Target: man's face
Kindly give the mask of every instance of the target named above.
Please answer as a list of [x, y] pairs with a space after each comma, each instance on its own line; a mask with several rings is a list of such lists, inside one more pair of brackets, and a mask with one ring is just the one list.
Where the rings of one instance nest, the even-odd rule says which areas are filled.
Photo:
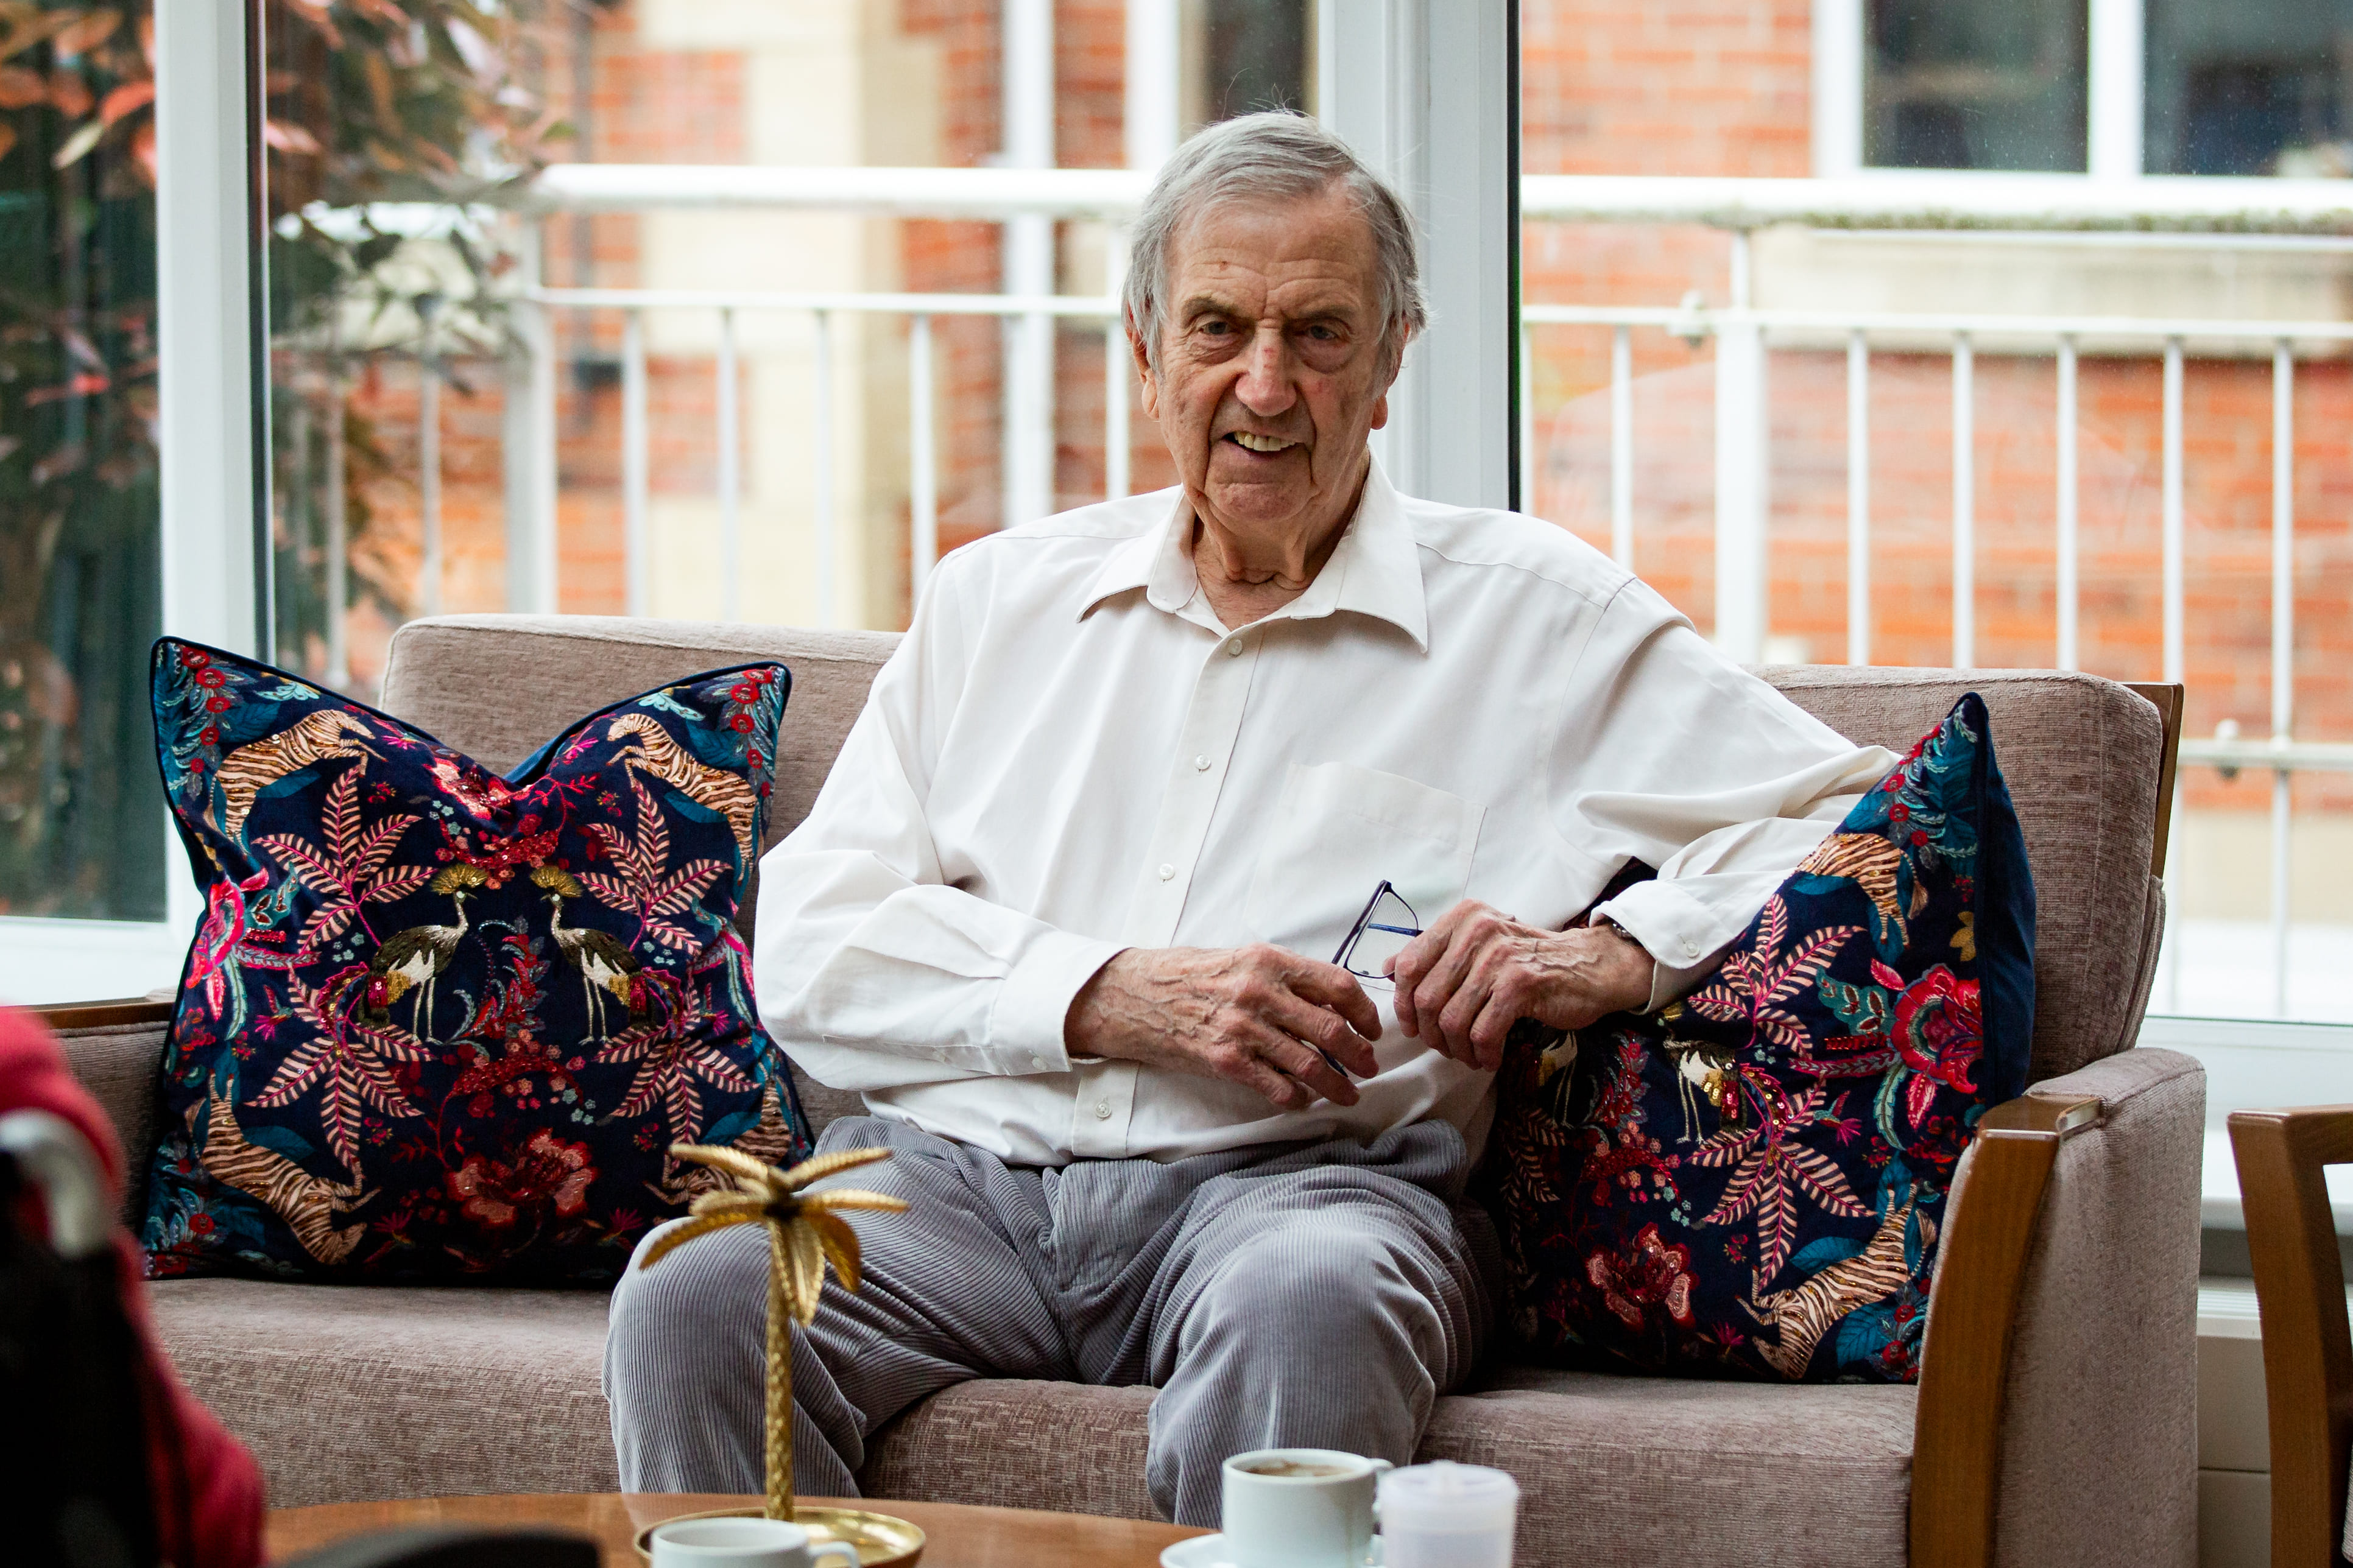
[[1211, 204], [1197, 211], [1173, 236], [1157, 369], [1146, 364], [1137, 342], [1145, 410], [1157, 418], [1193, 503], [1236, 533], [1273, 538], [1329, 526], [1352, 500], [1363, 475], [1369, 431], [1383, 425], [1403, 335], [1382, 330], [1374, 238], [1366, 221], [1337, 185], [1307, 201]]

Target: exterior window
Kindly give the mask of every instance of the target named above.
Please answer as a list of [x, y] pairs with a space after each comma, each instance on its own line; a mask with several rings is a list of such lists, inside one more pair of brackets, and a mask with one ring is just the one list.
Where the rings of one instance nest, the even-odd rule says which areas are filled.
[[2179, 174], [2343, 176], [2353, 173], [2353, 5], [2345, 0], [2152, 0], [2147, 13], [2145, 163], [2148, 173]]
[[127, 5], [73, 11], [10, 7], [0, 13], [0, 915], [156, 921], [164, 916], [164, 824], [145, 702], [147, 649], [160, 625], [156, 447], [156, 258], [153, 81], [141, 41], [149, 8]]
[[507, 411], [502, 367], [516, 341], [512, 293], [495, 281], [516, 268], [519, 229], [465, 202], [504, 174], [566, 155], [577, 136], [547, 109], [548, 51], [515, 47], [526, 37], [577, 49], [594, 14], [584, 7], [559, 31], [537, 5], [491, 11], [465, 0], [418, 0], [403, 10], [273, 5], [268, 14], [267, 184], [269, 220], [270, 379], [276, 659], [337, 690], [374, 699], [391, 632], [414, 615], [501, 606], [499, 429]]
[[1193, 47], [1187, 131], [1230, 118], [1271, 108], [1313, 109], [1312, 0], [1198, 0], [1194, 26], [1187, 29], [1187, 42]]
[[2086, 168], [2087, 16], [2086, 0], [1872, 0], [1865, 10], [1864, 163], [1887, 167], [2081, 172]]

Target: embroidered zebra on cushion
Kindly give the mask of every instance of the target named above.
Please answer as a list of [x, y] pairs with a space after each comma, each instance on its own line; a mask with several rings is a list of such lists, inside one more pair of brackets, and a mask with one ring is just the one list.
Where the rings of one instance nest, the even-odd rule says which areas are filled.
[[637, 738], [630, 752], [625, 752], [627, 765], [672, 785], [699, 805], [723, 816], [736, 841], [740, 867], [751, 866], [754, 858], [754, 828], [758, 810], [758, 797], [739, 773], [725, 769], [705, 766], [687, 752], [653, 718], [644, 713], [622, 713], [609, 723], [607, 738], [618, 742], [632, 734]]
[[337, 1264], [348, 1258], [364, 1234], [365, 1225], [356, 1224], [337, 1230], [333, 1216], [362, 1202], [367, 1194], [352, 1185], [332, 1183], [310, 1174], [290, 1160], [247, 1141], [236, 1120], [229, 1100], [208, 1095], [205, 1111], [206, 1132], [199, 1157], [204, 1169], [216, 1180], [259, 1199], [289, 1226], [306, 1250], [322, 1263]]
[[222, 832], [237, 838], [261, 789], [328, 758], [357, 758], [363, 754], [381, 759], [381, 753], [361, 742], [374, 734], [364, 721], [345, 710], [323, 708], [306, 715], [277, 735], [240, 747], [223, 759], [216, 777], [223, 796]]
[[1909, 1200], [1888, 1214], [1862, 1254], [1829, 1265], [1790, 1290], [1760, 1293], [1747, 1308], [1759, 1323], [1778, 1329], [1778, 1345], [1757, 1344], [1758, 1352], [1773, 1367], [1793, 1381], [1803, 1376], [1820, 1341], [1840, 1321], [1859, 1307], [1884, 1300], [1899, 1291], [1912, 1277], [1905, 1257], [1905, 1232], [1914, 1206]]

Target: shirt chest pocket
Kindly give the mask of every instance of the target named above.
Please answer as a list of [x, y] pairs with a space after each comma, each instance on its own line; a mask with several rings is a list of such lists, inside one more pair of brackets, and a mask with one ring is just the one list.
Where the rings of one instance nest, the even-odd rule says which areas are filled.
[[1378, 884], [1388, 879], [1427, 927], [1461, 898], [1467, 888], [1485, 806], [1397, 774], [1336, 762], [1290, 766], [1246, 895], [1245, 918], [1254, 936], [1322, 961], [1329, 961]]

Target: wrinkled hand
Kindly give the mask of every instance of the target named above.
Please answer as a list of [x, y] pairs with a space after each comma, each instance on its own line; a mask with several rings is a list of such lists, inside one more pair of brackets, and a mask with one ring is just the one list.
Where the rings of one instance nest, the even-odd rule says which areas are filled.
[[1073, 999], [1064, 1026], [1070, 1052], [1138, 1061], [1244, 1085], [1283, 1110], [1303, 1110], [1320, 1097], [1344, 1106], [1357, 1103], [1358, 1090], [1312, 1049], [1309, 1041], [1360, 1077], [1377, 1072], [1372, 1043], [1382, 1028], [1376, 1010], [1355, 979], [1344, 970], [1262, 942], [1235, 950], [1179, 948], [1124, 950], [1099, 970]]
[[1609, 1013], [1644, 1006], [1651, 998], [1653, 963], [1643, 947], [1605, 926], [1551, 931], [1520, 923], [1481, 903], [1464, 900], [1398, 953], [1390, 971], [1397, 986], [1396, 1011], [1402, 1031], [1453, 1059], [1487, 1071], [1500, 1067], [1506, 1037], [1517, 1019], [1530, 1016], [1556, 1029], [1581, 1029]]

